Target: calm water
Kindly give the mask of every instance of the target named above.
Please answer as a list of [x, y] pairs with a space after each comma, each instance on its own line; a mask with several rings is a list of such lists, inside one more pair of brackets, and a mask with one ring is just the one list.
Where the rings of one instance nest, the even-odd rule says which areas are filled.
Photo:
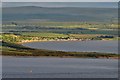
[[116, 59], [92, 59], [74, 58], [51, 58], [39, 57], [31, 58], [33, 57], [26, 58], [20, 57], [22, 58], [14, 57], [3, 57], [2, 59], [3, 65], [2, 63], [3, 69], [2, 68], [3, 74], [3, 78], [117, 78], [118, 76], [118, 60]]
[[42, 49], [54, 50], [63, 51], [68, 51], [83, 52], [101, 52], [114, 53], [118, 53], [118, 41], [58, 41], [60, 42], [56, 41], [53, 41], [49, 42], [38, 42], [26, 43], [22, 45], [33, 48]]

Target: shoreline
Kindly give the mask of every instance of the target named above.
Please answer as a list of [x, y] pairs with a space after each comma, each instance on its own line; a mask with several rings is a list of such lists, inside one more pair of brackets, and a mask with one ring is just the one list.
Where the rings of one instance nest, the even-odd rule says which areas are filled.
[[[84, 41], [81, 41], [81, 40], [72, 41], [72, 40], [66, 40], [66, 41], [63, 40], [63, 41], [56, 41], [56, 40], [52, 40], [52, 41], [51, 40], [50, 41], [30, 41], [30, 42], [23, 42], [23, 43], [19, 43], [20, 45], [24, 46], [25, 48], [26, 46], [23, 45], [28, 43], [34, 43], [34, 42], [86, 42], [86, 41], [114, 41], [114, 40], [84, 40]], [[97, 51], [95, 53], [118, 54], [118, 53], [111, 53], [111, 52], [97, 52]], [[75, 51], [63, 51], [63, 52], [75, 52]], [[50, 50], [50, 51], [60, 51], [60, 50]], [[43, 50], [49, 50], [49, 49], [43, 49]], [[94, 53], [94, 52], [91, 51], [90, 53]], [[85, 51], [80, 51], [84, 53]], [[86, 51], [87, 53], [89, 53], [89, 51]], [[79, 52], [79, 51], [76, 51], [76, 52]], [[29, 48], [31, 48], [30, 46]], [[35, 50], [36, 48], [34, 48]], [[116, 40], [115, 40], [116, 41]]]
[[119, 57], [119, 55], [117, 54], [110, 53], [106, 53], [92, 52], [71, 52], [57, 51], [49, 50], [39, 49], [35, 49], [23, 46], [24, 45], [12, 43], [8, 43], [4, 42], [5, 45], [7, 45], [12, 48], [15, 48], [15, 50], [9, 50], [7, 51], [3, 50], [2, 52], [2, 56], [6, 56], [21, 57], [51, 57], [66, 58], [85, 58], [100, 59], [105, 59], [103, 58], [108, 59], [118, 59]]
[[59, 57], [61, 56], [18, 56], [6, 55], [2, 55], [2, 57], [8, 57], [21, 58], [72, 58], [85, 59], [120, 59], [119, 57], [97, 57], [99, 58], [92, 57], [94, 58], [90, 57], [79, 57], [67, 56]]
[[[70, 41], [74, 42], [79, 41], [81, 42], [86, 41], [115, 41], [113, 40], [42, 40], [44, 41], [40, 40], [29, 40], [31, 41], [20, 42], [16, 42], [16, 44], [22, 44], [35, 42], [66, 42]], [[117, 41], [119, 40], [114, 40]]]
[[[66, 41], [64, 42], [73, 41], [82, 41], [80, 40], [42, 40], [44, 41], [40, 40], [31, 40], [33, 41], [21, 42], [17, 42], [17, 44], [21, 44], [34, 42], [53, 42], [51, 41], [55, 42], [54, 41], [58, 42], [62, 42]], [[93, 41], [91, 40], [82, 40], [85, 41]]]

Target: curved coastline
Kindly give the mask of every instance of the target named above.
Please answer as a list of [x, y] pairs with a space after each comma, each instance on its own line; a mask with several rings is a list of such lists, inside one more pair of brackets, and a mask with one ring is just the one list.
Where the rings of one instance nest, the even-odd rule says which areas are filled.
[[67, 41], [65, 42], [72, 41], [119, 41], [117, 40], [25, 40], [27, 41], [17, 42], [15, 43], [20, 44], [35, 42], [49, 42], [54, 41], [57, 42], [55, 41], [62, 42]]
[[[53, 40], [51, 41], [37, 41], [29, 42], [21, 43], [21, 45], [32, 48], [37, 49], [42, 49], [56, 51], [72, 52], [89, 52], [104, 53], [111, 53], [118, 54], [118, 50], [117, 49], [113, 49], [117, 47], [117, 41], [113, 41], [112, 39], [112, 41], [108, 40], [90, 40], [78, 41], [80, 40], [73, 41], [69, 40], [63, 41], [59, 41]], [[109, 48], [112, 48], [110, 51]], [[67, 47], [64, 47], [65, 45]], [[93, 46], [93, 48], [90, 47]], [[97, 44], [99, 45], [94, 45]], [[109, 46], [112, 45], [114, 46]], [[73, 48], [72, 46], [73, 44]], [[62, 45], [63, 47], [61, 47]], [[45, 45], [47, 46], [44, 46]]]
[[[15, 47], [11, 46], [8, 47], [12, 47], [16, 49], [17, 50], [15, 50], [11, 52], [11, 50], [9, 51], [3, 51], [5, 50], [1, 51], [4, 53], [1, 55], [6, 56], [10, 56], [21, 57], [19, 56], [24, 57], [53, 57], [68, 58], [103, 58], [112, 59], [110, 58], [114, 59], [118, 59], [118, 54], [109, 53], [105, 53], [93, 52], [72, 52], [58, 51], [50, 50], [40, 49], [36, 49], [28, 47], [26, 47], [22, 45], [23, 43], [16, 43], [18, 44], [12, 43], [6, 43], [9, 45], [15, 45], [13, 46]], [[41, 42], [48, 42], [46, 41], [38, 41]], [[26, 42], [24, 43], [29, 43], [30, 42]], [[32, 42], [34, 42], [33, 40]], [[37, 40], [36, 42], [38, 42]]]

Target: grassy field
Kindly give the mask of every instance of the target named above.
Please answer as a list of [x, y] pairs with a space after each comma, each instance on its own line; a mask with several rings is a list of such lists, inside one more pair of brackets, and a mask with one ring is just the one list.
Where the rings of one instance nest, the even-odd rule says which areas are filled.
[[16, 34], [8, 33], [0, 34], [0, 39], [6, 42], [15, 43], [27, 42], [42, 41], [46, 41], [55, 40], [53, 41], [62, 40], [104, 40], [102, 39], [107, 40], [116, 40], [120, 39], [116, 36], [115, 36], [111, 35], [113, 36], [109, 35], [97, 34], [63, 34], [57, 33], [43, 32], [22, 32], [24, 33]]
[[48, 37], [52, 38], [61, 37], [68, 37], [68, 35], [56, 33], [44, 32], [39, 33], [41, 32], [24, 32], [22, 33], [21, 34], [21, 35], [26, 36], [39, 37]]
[[80, 22], [49, 22], [51, 21], [47, 22], [48, 21], [44, 22], [36, 21], [37, 22], [32, 22], [28, 21], [30, 22], [24, 21], [25, 22], [18, 21], [14, 21], [16, 22], [9, 22], [5, 24], [5, 22], [2, 26], [2, 31], [6, 33], [8, 32], [13, 33], [20, 33], [20, 34], [24, 32], [39, 32], [37, 33], [41, 32], [48, 33], [53, 33], [68, 34], [98, 34], [113, 35], [118, 35], [118, 28], [119, 30], [118, 24], [114, 23], [96, 23], [98, 22], [94, 23]]

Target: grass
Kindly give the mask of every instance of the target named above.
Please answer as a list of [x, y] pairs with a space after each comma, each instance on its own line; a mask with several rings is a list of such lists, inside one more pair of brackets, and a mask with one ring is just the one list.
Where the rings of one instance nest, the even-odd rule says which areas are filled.
[[102, 39], [107, 40], [115, 40], [119, 39], [119, 37], [111, 35], [112, 36], [114, 36], [109, 38], [105, 37], [100, 37], [103, 36], [108, 36], [110, 35], [96, 34], [71, 34], [73, 33], [69, 34], [62, 34], [58, 33], [46, 32], [22, 32], [24, 33], [16, 34], [8, 33], [0, 34], [0, 39], [6, 42], [13, 43], [22, 43], [27, 42], [42, 41], [48, 41], [55, 40], [53, 41], [60, 40], [74, 40], [72, 39], [79, 40], [104, 40]]
[[[92, 28], [105, 29], [118, 29], [118, 24], [114, 23], [115, 24], [112, 23], [108, 23], [104, 24], [106, 23], [102, 24], [104, 23], [93, 22], [95, 23], [91, 22], [93, 23], [87, 22], [53, 22], [49, 21], [41, 22], [37, 21], [39, 22], [23, 22], [17, 21], [19, 22], [15, 21], [18, 23], [22, 25], [25, 25], [26, 23], [34, 27], [35, 26], [42, 26], [46, 27], [59, 28], [73, 28], [71, 29], [76, 28], [87, 28], [85, 29]], [[7, 25], [2, 24], [4, 25], [2, 26], [6, 28], [7, 26], [11, 27], [11, 26], [15, 27], [15, 25], [11, 24], [7, 24], [9, 25], [5, 24]]]
[[39, 37], [49, 37], [53, 38], [58, 37], [68, 37], [68, 35], [56, 33], [44, 32], [38, 33], [40, 32], [25, 32], [20, 34], [24, 35], [22, 36], [26, 36]]
[[89, 39], [96, 38], [102, 35], [100, 34], [69, 34], [70, 37], [72, 37], [84, 39]]

